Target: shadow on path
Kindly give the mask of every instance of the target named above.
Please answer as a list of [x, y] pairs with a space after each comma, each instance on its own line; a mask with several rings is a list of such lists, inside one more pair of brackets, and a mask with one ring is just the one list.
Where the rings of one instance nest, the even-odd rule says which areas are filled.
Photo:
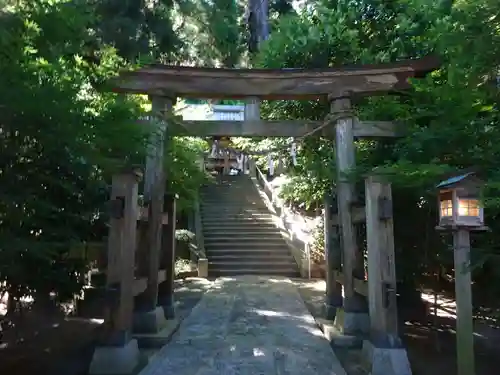
[[287, 278], [255, 276], [240, 276], [242, 277], [219, 278], [186, 318], [170, 343], [164, 346], [140, 375], [165, 374], [200, 375], [233, 374], [248, 375], [345, 375], [344, 370], [304, 304], [294, 284]]

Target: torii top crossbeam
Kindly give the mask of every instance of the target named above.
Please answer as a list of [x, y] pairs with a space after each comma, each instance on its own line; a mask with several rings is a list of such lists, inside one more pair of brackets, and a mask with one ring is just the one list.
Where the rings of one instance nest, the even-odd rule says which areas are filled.
[[262, 99], [274, 100], [291, 99], [315, 99], [331, 94], [342, 94], [346, 93], [370, 95], [409, 88], [408, 78], [421, 77], [439, 67], [439, 60], [432, 55], [423, 58], [383, 64], [349, 66], [325, 69], [235, 69], [170, 66], [157, 64], [147, 65], [135, 71], [124, 71], [110, 81], [112, 91], [124, 93], [132, 93], [174, 97], [215, 99], [256, 97]]

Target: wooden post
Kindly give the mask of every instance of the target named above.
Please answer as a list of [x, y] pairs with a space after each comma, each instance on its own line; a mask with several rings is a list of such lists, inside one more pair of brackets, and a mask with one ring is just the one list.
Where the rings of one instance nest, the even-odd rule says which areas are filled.
[[[164, 202], [165, 184], [164, 155], [164, 145], [167, 129], [167, 122], [157, 117], [158, 126], [154, 135], [154, 162], [152, 165], [154, 178], [150, 186], [145, 187], [145, 191], [149, 191], [151, 198], [149, 206], [148, 224], [149, 251], [148, 256], [149, 264], [147, 288], [145, 292], [147, 296], [145, 308], [155, 309], [157, 305], [158, 293], [158, 276], [161, 247], [162, 219]], [[153, 114], [155, 117], [167, 113], [171, 110], [173, 103], [172, 99], [161, 97], [151, 97]]]
[[256, 121], [260, 120], [260, 102], [259, 98], [255, 97], [250, 97], [245, 100], [244, 114], [244, 121]]
[[411, 370], [405, 349], [403, 347], [398, 334], [398, 326], [394, 242], [391, 186], [380, 176], [370, 176], [365, 180], [366, 200], [366, 217], [368, 260], [368, 284], [370, 323], [370, 342], [365, 342], [364, 347], [369, 351], [368, 355], [372, 365], [371, 373], [375, 375], [411, 375]]
[[[337, 176], [337, 199], [343, 259], [342, 267], [344, 278], [344, 334], [364, 334], [368, 324], [368, 317], [365, 298], [356, 294], [354, 287], [354, 279], [356, 268], [364, 260], [358, 246], [352, 211], [355, 200], [355, 184], [345, 175], [355, 168], [355, 152], [353, 126], [354, 118], [345, 118], [337, 121], [336, 126], [336, 154]], [[331, 97], [331, 113], [337, 113], [351, 110], [351, 103], [349, 97]]]
[[153, 117], [152, 121], [153, 127], [148, 148], [146, 167], [144, 190], [144, 197], [148, 207], [147, 236], [147, 246], [140, 270], [146, 273], [147, 286], [138, 306], [136, 307], [137, 313], [134, 320], [134, 331], [138, 333], [154, 333], [161, 329], [164, 318], [162, 309], [157, 307], [158, 303], [160, 256], [161, 248], [163, 209], [163, 201], [165, 189], [164, 146], [167, 130], [167, 122], [161, 118], [167, 112], [171, 110], [174, 101], [168, 98], [151, 96]]
[[[113, 318], [113, 337], [127, 337], [130, 333], [132, 323], [133, 307], [133, 295], [130, 291], [133, 289], [135, 261], [136, 230], [138, 211], [138, 182], [140, 175], [131, 171], [113, 176], [111, 199], [115, 212], [111, 215], [110, 224], [110, 231], [108, 241], [108, 267], [107, 284], [109, 288], [117, 287], [119, 298]], [[127, 338], [117, 339], [122, 342]]]
[[468, 228], [460, 228], [453, 232], [455, 277], [456, 309], [457, 318], [456, 323], [456, 333], [457, 361], [458, 375], [475, 375], [474, 343], [473, 326], [472, 292], [471, 287], [470, 254], [470, 236]]
[[[244, 115], [244, 121], [247, 122], [256, 121], [260, 120], [260, 102], [259, 98], [255, 97], [250, 97], [245, 100]], [[249, 156], [248, 161], [249, 175], [252, 177], [256, 177], [256, 166], [255, 159]]]
[[224, 151], [224, 162], [223, 173], [224, 175], [228, 175], [230, 174], [230, 170], [229, 161], [230, 154], [228, 151]]
[[108, 262], [107, 285], [109, 291], [113, 294], [110, 315], [110, 325], [111, 331], [105, 342], [95, 348], [88, 373], [93, 374], [115, 373], [120, 374], [132, 374], [138, 365], [140, 356], [137, 340], [131, 338], [134, 298], [133, 293], [135, 260], [136, 230], [138, 211], [138, 181], [142, 174], [131, 171], [114, 175], [112, 180], [110, 229], [108, 247]]
[[175, 237], [176, 225], [176, 204], [177, 194], [164, 194], [164, 211], [167, 216], [167, 224], [163, 226], [165, 237], [162, 242], [162, 257], [164, 260], [165, 274], [165, 281], [162, 283], [159, 295], [159, 305], [163, 307], [164, 312], [166, 319], [173, 319], [175, 316], [174, 289], [175, 271], [175, 258], [176, 254], [175, 247], [176, 241]]
[[398, 336], [398, 324], [396, 298], [396, 281], [394, 255], [394, 247], [391, 187], [389, 183], [383, 182], [379, 176], [370, 176], [365, 180], [366, 198], [366, 216], [368, 259], [368, 276], [369, 305], [371, 324], [370, 332], [372, 341], [388, 341], [395, 340]]
[[336, 316], [337, 308], [341, 308], [343, 303], [342, 288], [341, 284], [337, 283], [336, 276], [336, 272], [341, 272], [341, 259], [342, 257], [340, 245], [338, 239], [338, 228], [332, 224], [332, 216], [337, 212], [334, 201], [331, 195], [328, 195], [325, 200], [324, 221], [324, 239], [326, 266], [326, 284], [325, 307], [325, 318], [329, 320], [334, 320]]

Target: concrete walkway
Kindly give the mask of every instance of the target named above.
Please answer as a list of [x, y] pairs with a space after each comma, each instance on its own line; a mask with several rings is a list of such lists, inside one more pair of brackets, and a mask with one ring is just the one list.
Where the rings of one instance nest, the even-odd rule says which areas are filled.
[[141, 371], [140, 375], [315, 375], [345, 375], [345, 372], [303, 302], [296, 288], [289, 279], [257, 276], [225, 277], [218, 279], [184, 321], [170, 343], [160, 350], [146, 367]]

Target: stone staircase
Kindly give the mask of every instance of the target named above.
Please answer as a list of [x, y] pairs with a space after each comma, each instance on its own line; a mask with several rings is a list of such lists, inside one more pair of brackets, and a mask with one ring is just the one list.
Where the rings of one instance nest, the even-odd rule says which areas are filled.
[[274, 223], [270, 212], [249, 176], [225, 176], [215, 184], [207, 186], [201, 191], [201, 215], [206, 254], [209, 261], [209, 277], [238, 275], [275, 275], [291, 277], [299, 277], [298, 267], [288, 247], [279, 230]]

